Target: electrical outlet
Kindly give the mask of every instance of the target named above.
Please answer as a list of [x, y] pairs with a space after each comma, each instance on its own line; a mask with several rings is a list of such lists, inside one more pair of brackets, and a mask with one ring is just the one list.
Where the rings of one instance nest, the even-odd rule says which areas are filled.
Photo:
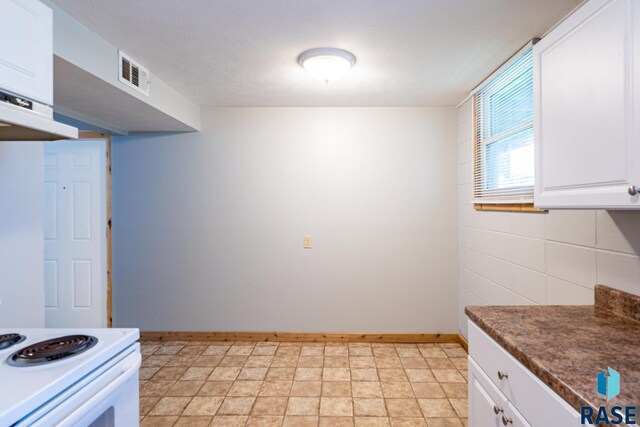
[[304, 235], [303, 242], [303, 248], [307, 249], [311, 249], [312, 247], [312, 236], [310, 235]]

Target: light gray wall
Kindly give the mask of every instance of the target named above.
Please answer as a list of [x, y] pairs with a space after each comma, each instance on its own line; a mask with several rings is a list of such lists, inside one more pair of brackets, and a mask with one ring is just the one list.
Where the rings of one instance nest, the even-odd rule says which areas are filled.
[[472, 204], [472, 119], [471, 100], [459, 107], [459, 154], [458, 158], [459, 168], [460, 303], [459, 310], [461, 331], [466, 335], [467, 325], [464, 310], [465, 305], [506, 304], [593, 304], [595, 283], [602, 284], [640, 295], [640, 211], [553, 210], [548, 213], [513, 213], [474, 211]]
[[0, 328], [29, 327], [44, 327], [44, 272], [43, 191], [44, 187], [43, 170], [43, 147], [41, 142], [4, 142], [0, 143]]
[[[202, 114], [202, 133], [116, 138], [113, 144], [114, 325], [133, 326], [148, 330], [357, 332], [375, 333], [456, 332], [458, 327], [456, 160], [456, 110], [451, 108], [244, 108], [236, 109], [207, 109]], [[302, 249], [303, 234], [313, 234], [314, 249]]]

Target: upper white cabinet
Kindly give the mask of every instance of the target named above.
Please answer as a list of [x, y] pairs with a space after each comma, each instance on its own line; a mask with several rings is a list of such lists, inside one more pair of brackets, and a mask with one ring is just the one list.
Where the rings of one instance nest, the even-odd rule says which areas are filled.
[[636, 0], [590, 0], [565, 20], [534, 46], [535, 147], [536, 163], [535, 206], [542, 208], [573, 208], [640, 209], [640, 3]]
[[2, 20], [0, 27], [0, 91], [6, 91], [51, 106], [53, 105], [53, 53], [52, 12], [50, 8], [36, 0], [1, 0], [0, 5], [0, 16]]

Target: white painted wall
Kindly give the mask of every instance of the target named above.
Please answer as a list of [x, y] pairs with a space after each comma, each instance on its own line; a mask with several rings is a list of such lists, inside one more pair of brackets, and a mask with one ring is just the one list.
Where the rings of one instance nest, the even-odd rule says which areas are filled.
[[[147, 330], [354, 332], [382, 333], [457, 332], [457, 233], [456, 170], [456, 111], [452, 108], [245, 108], [203, 110], [202, 133], [115, 138], [113, 147], [114, 325], [135, 326]], [[314, 249], [302, 249], [303, 234], [313, 234]]]
[[43, 283], [44, 253], [43, 210], [43, 150], [41, 142], [4, 142], [0, 142], [0, 328], [23, 327], [44, 327], [44, 287]]
[[511, 213], [474, 211], [472, 204], [472, 119], [471, 100], [458, 109], [459, 221], [460, 304], [459, 309], [461, 332], [467, 336], [465, 305], [508, 304], [592, 304], [594, 299], [593, 287], [598, 283], [640, 295], [640, 211], [553, 210], [548, 213]]

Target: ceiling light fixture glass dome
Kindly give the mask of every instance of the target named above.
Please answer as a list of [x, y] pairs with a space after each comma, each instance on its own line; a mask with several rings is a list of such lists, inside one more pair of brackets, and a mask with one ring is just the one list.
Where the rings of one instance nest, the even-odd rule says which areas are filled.
[[306, 51], [299, 55], [298, 62], [312, 77], [327, 82], [325, 83], [341, 78], [352, 68], [356, 61], [355, 56], [349, 52], [341, 49], [333, 48], [315, 48]]

